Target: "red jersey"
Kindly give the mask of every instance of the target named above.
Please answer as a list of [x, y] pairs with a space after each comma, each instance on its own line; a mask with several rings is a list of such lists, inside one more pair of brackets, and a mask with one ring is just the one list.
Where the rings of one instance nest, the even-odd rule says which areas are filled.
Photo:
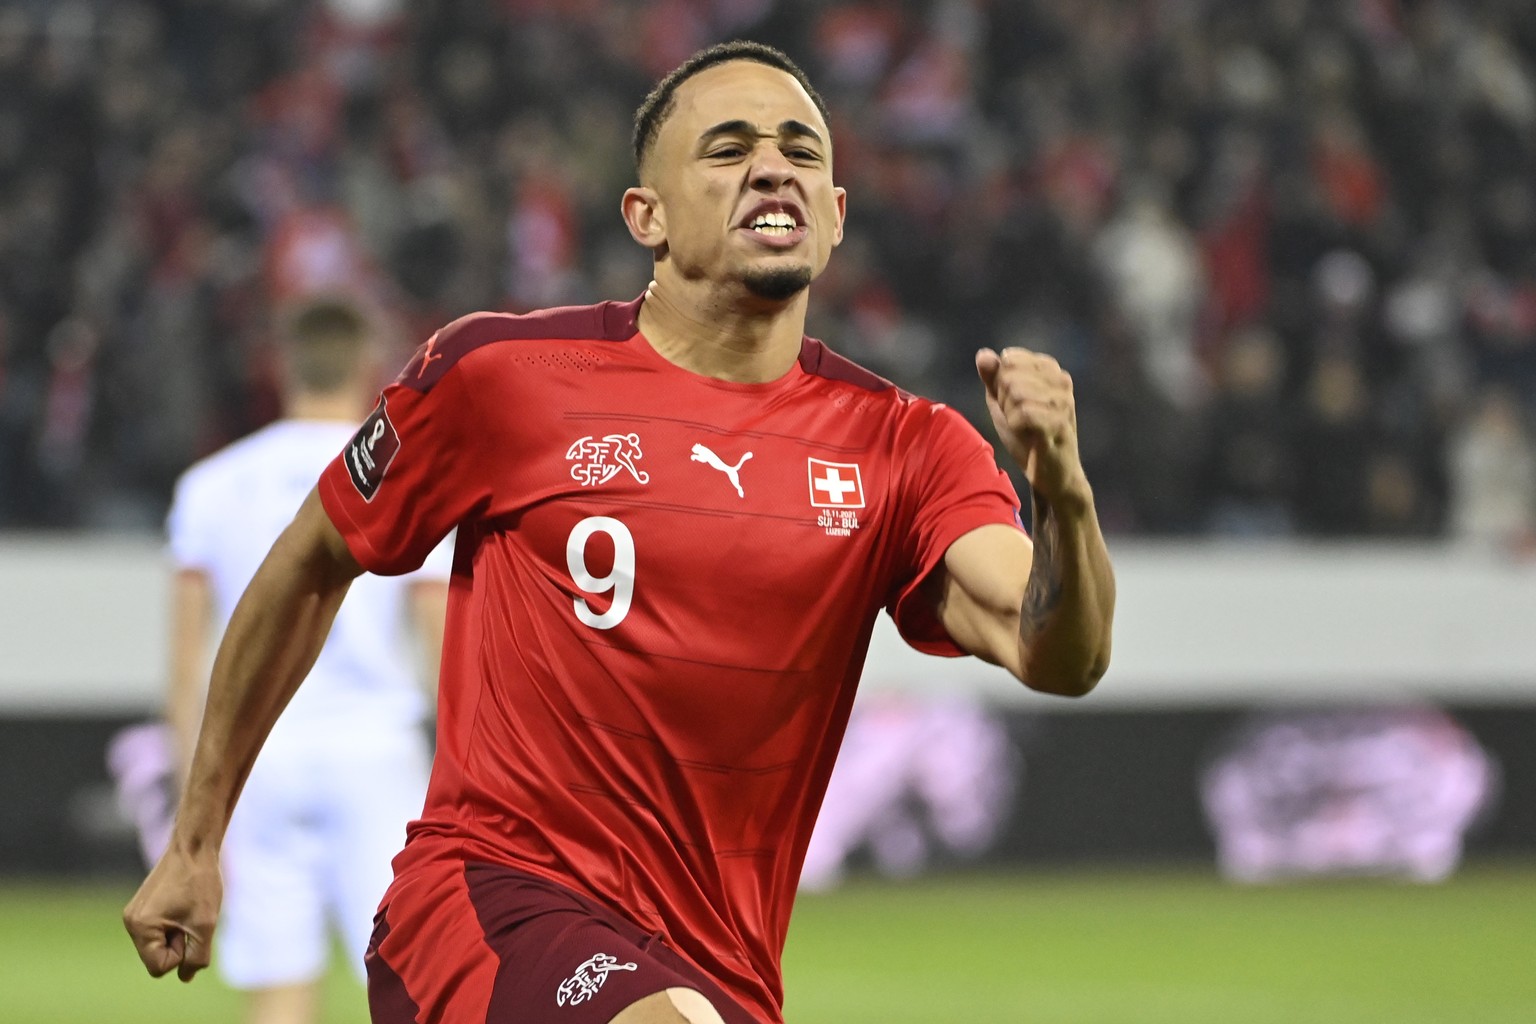
[[325, 509], [364, 568], [387, 575], [412, 570], [450, 529], [459, 529], [440, 683], [437, 754], [427, 803], [396, 863], [397, 888], [416, 866], [445, 859], [499, 863], [552, 880], [605, 902], [670, 944], [766, 1021], [782, 1020], [781, 955], [800, 867], [851, 706], [876, 614], [888, 608], [909, 643], [933, 654], [959, 655], [918, 586], [956, 538], [984, 524], [1017, 524], [1017, 497], [987, 442], [954, 410], [908, 394], [807, 338], [792, 370], [774, 382], [744, 385], [696, 375], [667, 362], [637, 330], [639, 300], [518, 315], [472, 314], [440, 330], [417, 354], [319, 484]]

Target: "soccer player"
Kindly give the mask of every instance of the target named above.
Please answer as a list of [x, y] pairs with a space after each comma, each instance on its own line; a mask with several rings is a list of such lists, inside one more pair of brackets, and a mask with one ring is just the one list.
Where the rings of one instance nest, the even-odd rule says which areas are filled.
[[376, 1023], [775, 1024], [783, 1019], [780, 957], [801, 861], [851, 704], [874, 620], [884, 607], [919, 650], [990, 659], [1037, 690], [1076, 696], [1091, 690], [1108, 662], [1114, 580], [1077, 450], [1071, 382], [1051, 359], [1017, 349], [975, 357], [995, 427], [1033, 486], [1033, 545], [1020, 527], [1016, 496], [986, 442], [955, 411], [907, 394], [803, 335], [809, 287], [842, 237], [845, 195], [832, 181], [833, 149], [823, 105], [801, 71], [777, 50], [738, 42], [701, 52], [660, 83], [636, 113], [637, 186], [624, 192], [621, 211], [632, 236], [654, 255], [654, 283], [640, 299], [516, 316], [474, 313], [435, 333], [391, 386], [272, 550], [242, 601], [214, 667], [209, 706], [170, 848], [124, 913], [148, 971], [190, 978], [205, 964], [220, 891], [215, 851], [248, 763], [324, 635], [333, 609], [355, 575], [409, 571], [449, 529], [458, 529], [441, 679], [437, 755], [426, 807], [397, 859], [369, 952], [370, 1003]]
[[[318, 981], [327, 967], [333, 924], [360, 977], [377, 902], [390, 882], [390, 863], [425, 796], [429, 758], [423, 726], [427, 695], [403, 638], [416, 626], [422, 657], [435, 672], [441, 642], [451, 550], [442, 546], [411, 576], [367, 576], [352, 586], [323, 650], [257, 757], [223, 844], [225, 890], [218, 968], [232, 986], [247, 993], [250, 1024], [306, 1024], [316, 1018]], [[166, 712], [184, 775], [203, 706], [207, 647], [213, 629], [226, 621], [266, 553], [322, 471], [368, 412], [379, 368], [372, 325], [360, 310], [343, 300], [307, 301], [286, 318], [280, 338], [286, 416], [191, 467], [178, 483], [168, 525], [174, 564], [171, 683]]]

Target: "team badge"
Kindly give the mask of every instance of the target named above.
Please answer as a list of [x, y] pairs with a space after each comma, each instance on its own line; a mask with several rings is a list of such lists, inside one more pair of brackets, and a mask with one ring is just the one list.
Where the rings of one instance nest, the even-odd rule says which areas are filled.
[[860, 468], [857, 464], [835, 463], [808, 457], [808, 469], [811, 506], [817, 508], [854, 509], [863, 508], [865, 504]]
[[353, 484], [366, 503], [373, 500], [384, 477], [401, 447], [400, 439], [388, 416], [386, 402], [381, 394], [378, 404], [363, 423], [346, 448], [344, 461]]
[[810, 505], [818, 511], [816, 523], [824, 528], [829, 536], [848, 536], [859, 527], [857, 510], [865, 507], [865, 498], [859, 464], [852, 463], [837, 463], [808, 457], [808, 472]]
[[607, 483], [626, 469], [636, 481], [643, 485], [649, 482], [650, 474], [636, 466], [643, 454], [638, 433], [609, 434], [599, 439], [589, 435], [577, 440], [568, 448], [565, 457], [573, 463], [570, 472], [572, 479], [585, 486], [592, 487]]
[[561, 983], [557, 992], [557, 1006], [578, 1005], [596, 996], [612, 971], [634, 971], [638, 969], [636, 962], [620, 963], [614, 956], [598, 953], [577, 967], [572, 976]]

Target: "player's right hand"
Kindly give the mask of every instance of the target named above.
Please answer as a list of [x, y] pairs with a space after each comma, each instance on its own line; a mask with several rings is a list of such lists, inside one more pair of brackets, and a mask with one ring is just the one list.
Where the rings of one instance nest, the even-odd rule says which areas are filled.
[[152, 977], [160, 977], [175, 969], [181, 981], [186, 982], [210, 963], [211, 944], [222, 895], [217, 849], [201, 854], [188, 854], [173, 842], [171, 848], [164, 854], [124, 910], [124, 923], [146, 968]]

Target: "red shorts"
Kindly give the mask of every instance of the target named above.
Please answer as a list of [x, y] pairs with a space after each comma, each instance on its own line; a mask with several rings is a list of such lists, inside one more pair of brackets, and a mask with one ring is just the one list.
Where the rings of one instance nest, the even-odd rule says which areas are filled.
[[706, 995], [727, 1024], [760, 1024], [702, 972], [663, 943], [660, 936], [646, 932], [599, 903], [545, 880], [508, 868], [481, 863], [445, 864], [415, 871], [392, 889], [390, 899], [379, 915], [366, 958], [372, 1024], [608, 1024], [619, 1011], [642, 998], [675, 986], [695, 989]]

